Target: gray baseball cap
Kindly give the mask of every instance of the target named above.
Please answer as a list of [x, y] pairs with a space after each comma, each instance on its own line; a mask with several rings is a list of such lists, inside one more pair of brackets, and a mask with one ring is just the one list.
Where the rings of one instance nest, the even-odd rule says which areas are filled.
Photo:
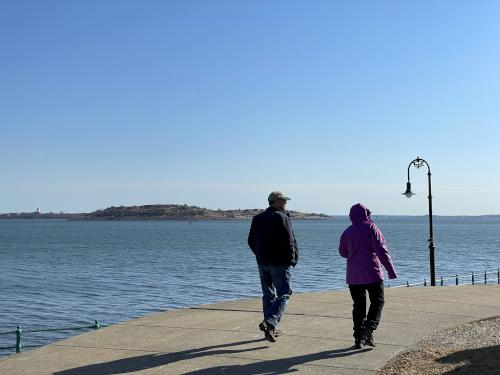
[[281, 192], [277, 191], [274, 191], [269, 194], [268, 201], [270, 204], [280, 199], [287, 201], [291, 199], [291, 198], [284, 196], [285, 195]]

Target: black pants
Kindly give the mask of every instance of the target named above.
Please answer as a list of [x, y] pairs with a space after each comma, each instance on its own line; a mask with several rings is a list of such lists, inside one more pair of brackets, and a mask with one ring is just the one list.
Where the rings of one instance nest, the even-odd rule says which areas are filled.
[[[350, 292], [353, 300], [353, 323], [354, 337], [357, 339], [362, 337], [364, 328], [372, 331], [376, 330], [380, 321], [384, 302], [384, 282], [380, 281], [372, 284], [349, 285]], [[368, 313], [366, 316], [366, 291], [368, 291], [370, 302]]]

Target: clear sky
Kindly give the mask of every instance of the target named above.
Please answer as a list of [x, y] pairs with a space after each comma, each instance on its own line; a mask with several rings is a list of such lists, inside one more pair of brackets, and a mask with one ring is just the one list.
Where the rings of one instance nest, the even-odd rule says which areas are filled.
[[405, 190], [407, 166], [418, 155], [431, 164], [434, 213], [443, 215], [500, 214], [500, 1], [415, 1], [219, 1], [215, 0], [149, 1], [41, 1], [5, 0], [0, 3], [0, 212], [32, 211], [81, 212], [122, 204], [186, 203], [212, 208], [234, 208], [265, 207], [268, 193], [277, 189], [292, 197], [289, 209], [345, 215], [352, 203], [363, 202], [376, 214], [427, 214], [427, 177], [425, 169], [410, 169], [415, 196], [409, 200], [400, 194]]

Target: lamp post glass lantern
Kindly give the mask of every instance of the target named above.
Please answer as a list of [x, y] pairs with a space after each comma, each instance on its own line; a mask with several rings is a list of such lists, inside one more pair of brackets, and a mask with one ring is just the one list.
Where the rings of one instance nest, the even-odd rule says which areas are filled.
[[428, 170], [428, 191], [429, 213], [429, 246], [430, 266], [431, 286], [435, 286], [435, 272], [434, 249], [435, 251], [433, 236], [432, 211], [432, 205], [431, 182], [431, 173], [429, 164], [423, 159], [418, 157], [409, 163], [408, 170], [408, 178], [407, 182], [406, 191], [401, 195], [405, 195], [408, 199], [409, 198], [416, 194], [411, 191], [410, 174], [410, 167], [413, 165], [418, 169], [426, 165]]
[[417, 195], [411, 191], [411, 184], [408, 180], [407, 185], [407, 187], [405, 192], [401, 195], [405, 195], [407, 198], [411, 198], [413, 195]]

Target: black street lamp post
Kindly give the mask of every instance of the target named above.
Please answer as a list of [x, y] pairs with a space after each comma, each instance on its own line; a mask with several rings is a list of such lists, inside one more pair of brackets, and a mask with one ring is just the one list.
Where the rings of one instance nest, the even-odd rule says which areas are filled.
[[415, 166], [418, 170], [420, 168], [425, 164], [428, 169], [428, 189], [429, 193], [428, 197], [429, 205], [429, 246], [430, 264], [431, 286], [435, 286], [435, 276], [434, 245], [433, 234], [432, 211], [432, 205], [431, 182], [431, 173], [429, 165], [424, 159], [418, 157], [409, 163], [408, 170], [408, 178], [406, 190], [402, 195], [404, 195], [408, 198], [415, 194], [411, 191], [410, 174], [410, 169], [411, 165]]

